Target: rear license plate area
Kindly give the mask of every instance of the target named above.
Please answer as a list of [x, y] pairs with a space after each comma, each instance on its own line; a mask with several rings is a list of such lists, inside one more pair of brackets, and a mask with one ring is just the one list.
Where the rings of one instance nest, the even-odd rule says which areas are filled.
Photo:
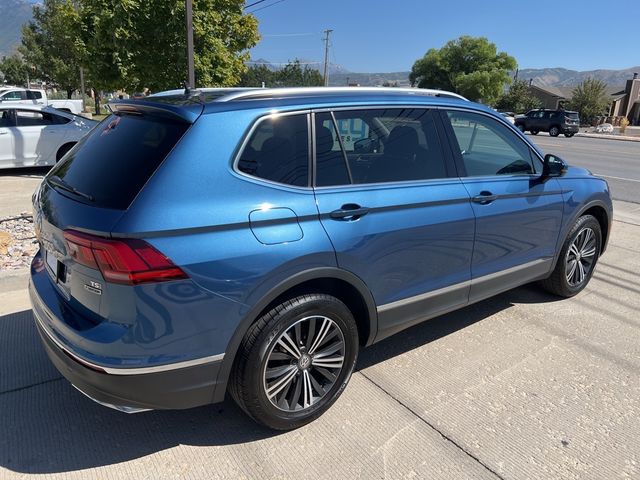
[[45, 249], [45, 259], [47, 270], [50, 275], [55, 282], [58, 283], [58, 281], [64, 283], [65, 279], [65, 265], [58, 261], [54, 254], [49, 251]]

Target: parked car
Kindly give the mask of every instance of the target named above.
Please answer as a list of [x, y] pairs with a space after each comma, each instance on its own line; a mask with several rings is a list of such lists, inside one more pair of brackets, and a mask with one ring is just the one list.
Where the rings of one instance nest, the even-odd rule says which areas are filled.
[[513, 124], [515, 123], [515, 114], [512, 112], [499, 112], [501, 116], [502, 115], [508, 121]]
[[14, 106], [0, 104], [0, 168], [6, 168], [53, 165], [63, 157], [97, 122], [49, 107], [20, 105]]
[[27, 89], [14, 87], [0, 91], [0, 105], [37, 105], [54, 107], [54, 108], [78, 115], [82, 112], [82, 100], [74, 100], [64, 99], [56, 100], [48, 99], [45, 90], [37, 89]]
[[561, 133], [569, 138], [579, 131], [580, 122], [578, 113], [573, 111], [541, 109], [535, 109], [515, 118], [515, 125], [523, 132], [529, 131], [533, 135], [537, 135], [540, 131], [549, 132], [549, 136], [556, 137]]
[[535, 280], [555, 295], [570, 297], [585, 289], [609, 237], [613, 209], [606, 181], [540, 150], [500, 115], [483, 106], [440, 93], [438, 97], [412, 89], [299, 88], [195, 92], [112, 102], [113, 114], [89, 134], [46, 177], [34, 196], [34, 219], [40, 250], [32, 262], [30, 292], [37, 327], [50, 360], [75, 387], [97, 402], [129, 413], [149, 409], [184, 409], [223, 400], [227, 391], [251, 418], [274, 429], [293, 429], [314, 420], [331, 406], [348, 384], [360, 349], [418, 323]]

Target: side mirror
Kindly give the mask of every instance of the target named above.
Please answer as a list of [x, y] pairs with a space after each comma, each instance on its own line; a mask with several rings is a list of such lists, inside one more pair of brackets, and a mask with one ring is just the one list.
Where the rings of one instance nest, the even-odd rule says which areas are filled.
[[544, 163], [543, 168], [542, 177], [553, 177], [560, 176], [567, 170], [567, 165], [561, 158], [556, 156], [552, 154], [546, 154], [544, 158]]

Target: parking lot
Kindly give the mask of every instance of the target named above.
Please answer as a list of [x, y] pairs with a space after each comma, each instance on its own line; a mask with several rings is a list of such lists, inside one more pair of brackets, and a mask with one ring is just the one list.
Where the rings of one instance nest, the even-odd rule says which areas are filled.
[[[358, 368], [345, 392], [329, 412], [315, 422], [294, 432], [276, 433], [257, 426], [228, 399], [225, 403], [186, 411], [152, 412], [128, 415], [95, 404], [73, 388], [50, 364], [37, 337], [20, 274], [0, 281], [0, 478], [22, 478], [32, 473], [61, 478], [399, 478], [598, 479], [640, 477], [640, 244], [640, 195], [635, 182], [640, 182], [640, 144], [584, 138], [554, 139], [542, 134], [532, 138], [546, 150], [608, 177], [615, 200], [615, 218], [609, 247], [587, 289], [572, 300], [560, 300], [528, 285], [409, 329], [361, 352]], [[29, 197], [38, 179], [0, 174], [0, 205], [21, 211], [29, 207]]]

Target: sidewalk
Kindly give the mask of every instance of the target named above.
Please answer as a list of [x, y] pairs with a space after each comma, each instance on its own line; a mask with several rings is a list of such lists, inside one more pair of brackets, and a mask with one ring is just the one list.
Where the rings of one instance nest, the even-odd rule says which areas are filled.
[[0, 316], [3, 315], [31, 309], [27, 290], [29, 278], [29, 268], [23, 268], [25, 269], [4, 271], [0, 271]]
[[587, 133], [580, 132], [575, 135], [578, 137], [594, 138], [612, 140], [625, 141], [640, 142], [640, 137], [636, 136], [621, 135], [611, 134], [602, 134], [586, 132]]

